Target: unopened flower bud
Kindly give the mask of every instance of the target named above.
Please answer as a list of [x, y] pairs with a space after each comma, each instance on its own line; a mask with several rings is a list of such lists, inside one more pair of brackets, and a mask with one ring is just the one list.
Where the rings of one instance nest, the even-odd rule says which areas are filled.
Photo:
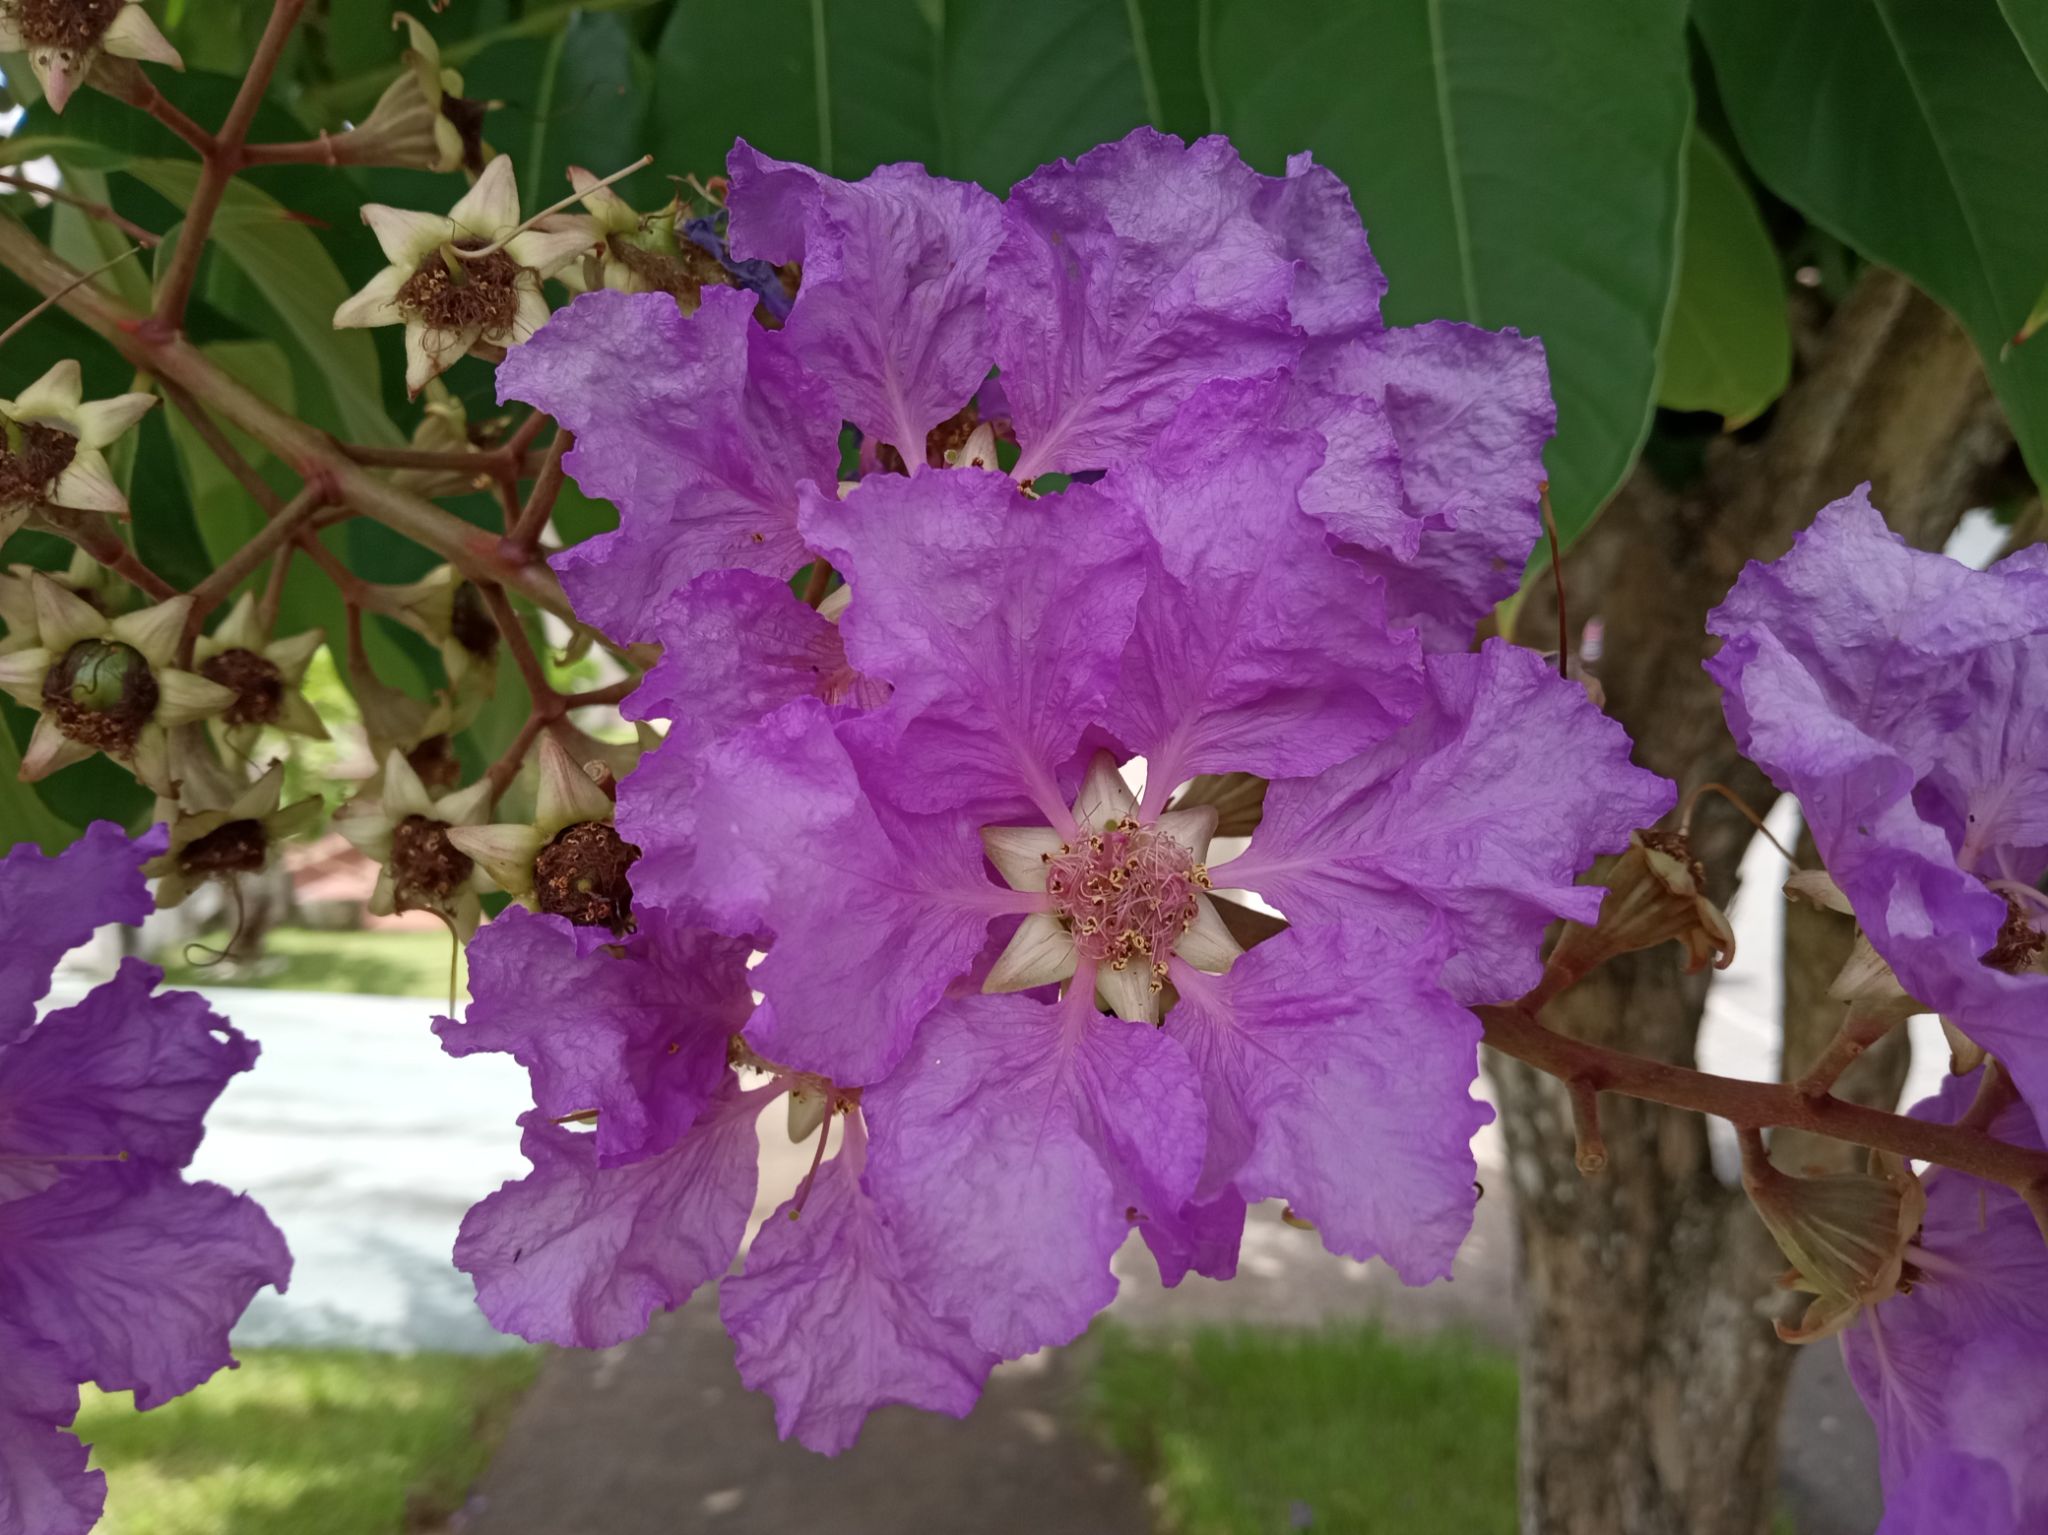
[[1650, 830], [1631, 833], [1629, 850], [1612, 863], [1603, 882], [1607, 889], [1595, 927], [1569, 925], [1550, 956], [1550, 967], [1577, 976], [1617, 955], [1654, 947], [1668, 940], [1678, 940], [1687, 952], [1686, 972], [1693, 974], [1709, 965], [1724, 969], [1735, 957], [1735, 936], [1723, 912], [1704, 894], [1705, 876], [1684, 833]]

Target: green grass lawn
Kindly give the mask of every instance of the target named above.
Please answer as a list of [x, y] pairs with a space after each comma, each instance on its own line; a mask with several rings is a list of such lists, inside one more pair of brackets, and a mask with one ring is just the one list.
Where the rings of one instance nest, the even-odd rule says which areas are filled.
[[[207, 958], [196, 950], [173, 952], [162, 957], [168, 986], [237, 986], [430, 998], [448, 1002], [452, 938], [444, 931], [324, 931], [281, 927], [267, 936], [263, 963], [253, 969], [191, 962]], [[201, 941], [215, 947], [226, 942], [225, 933], [215, 933]]]
[[538, 1351], [479, 1356], [437, 1355], [392, 1356], [350, 1351], [254, 1350], [243, 1353], [243, 1366], [152, 1412], [137, 1413], [126, 1396], [86, 1392], [76, 1431], [93, 1444], [93, 1464], [108, 1473], [109, 1500], [99, 1535], [406, 1535], [435, 1528], [462, 1503], [487, 1462], [514, 1405], [538, 1370]]
[[1415, 1535], [1419, 1531], [1515, 1535], [1516, 1374], [1508, 1356], [1455, 1336], [1393, 1340], [1368, 1326], [1311, 1333], [1208, 1329], [1180, 1339], [1150, 1340], [1110, 1328], [1095, 1380], [1098, 1412], [1114, 1441], [1162, 1491], [1161, 1523], [1177, 1535], [1264, 1535], [1298, 1529], [1356, 1535]]

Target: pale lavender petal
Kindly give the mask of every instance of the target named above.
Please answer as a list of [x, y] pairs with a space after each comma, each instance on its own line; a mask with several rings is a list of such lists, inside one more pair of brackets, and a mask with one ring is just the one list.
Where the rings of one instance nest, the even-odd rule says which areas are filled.
[[829, 385], [841, 413], [870, 437], [894, 445], [908, 465], [923, 465], [928, 432], [964, 406], [990, 368], [990, 345], [982, 284], [1004, 230], [1000, 203], [980, 187], [933, 177], [918, 165], [884, 165], [858, 184], [835, 180], [801, 165], [770, 159], [741, 141], [728, 156], [730, 237], [735, 255], [802, 262], [802, 284], [783, 331], [791, 350], [809, 372]]
[[837, 478], [839, 413], [823, 383], [807, 373], [779, 336], [753, 323], [753, 295], [714, 286], [693, 315], [683, 316], [669, 294], [591, 293], [576, 300], [499, 366], [499, 396], [533, 403], [576, 433], [577, 445], [563, 462], [586, 494], [617, 503], [621, 526], [558, 555], [553, 563], [580, 615], [618, 640], [656, 639], [659, 608], [670, 592], [707, 570], [736, 567], [787, 577], [807, 559], [794, 519], [798, 486], [812, 479], [830, 488]]
[[[1294, 364], [1302, 345], [1289, 308], [1296, 264], [1279, 231], [1264, 227], [1257, 213], [1262, 183], [1221, 137], [1190, 144], [1143, 127], [1120, 141], [1042, 168], [1015, 188], [1005, 208], [1006, 236], [989, 268], [989, 305], [996, 359], [1022, 451], [1018, 476], [1109, 467], [1142, 451], [1192, 391], [1212, 379], [1256, 377]], [[1271, 214], [1284, 223], [1289, 210], [1277, 206]]]
[[[867, 1181], [898, 1244], [907, 1281], [937, 1314], [963, 1322], [978, 1345], [1007, 1359], [1074, 1338], [1117, 1291], [1109, 1260], [1130, 1229], [1111, 1174], [1084, 1132], [1073, 1087], [1064, 1077], [1061, 1009], [1011, 995], [950, 1001], [927, 1020], [914, 1049], [888, 1079], [868, 1089], [863, 1106], [874, 1135]], [[1105, 1029], [1141, 1030], [1146, 1026], [1099, 1020]]]
[[922, 810], [971, 807], [987, 821], [1025, 800], [1052, 816], [1063, 797], [1054, 779], [1109, 696], [1145, 577], [1142, 532], [1122, 508], [1065, 495], [1027, 501], [1003, 475], [961, 468], [907, 479], [892, 475], [866, 481], [843, 501], [812, 493], [802, 510], [805, 534], [847, 574], [855, 595], [843, 620], [848, 657], [861, 672], [892, 685], [889, 704], [858, 723], [860, 740], [888, 744], [884, 792]]
[[901, 815], [871, 797], [821, 703], [802, 698], [709, 748], [683, 771], [646, 762], [621, 788], [620, 832], [646, 849], [656, 840], [667, 850], [635, 865], [636, 886], [650, 899], [683, 902], [719, 931], [760, 936], [770, 953], [751, 975], [766, 1002], [747, 1030], [755, 1049], [777, 1062], [853, 1085], [877, 1080], [908, 1050], [918, 1023], [980, 951], [988, 922], [1008, 900], [986, 877], [977, 829], [959, 817]]
[[1168, 1033], [1183, 1044], [1202, 1081], [1213, 1123], [1229, 1127], [1228, 1139], [1211, 1150], [1203, 1190], [1232, 1187], [1246, 1199], [1282, 1198], [1313, 1222], [1329, 1250], [1357, 1259], [1381, 1256], [1411, 1285], [1446, 1277], [1471, 1221], [1475, 1200], [1472, 1137], [1493, 1115], [1469, 1094], [1478, 1069], [1479, 1022], [1433, 982], [1433, 955], [1415, 955], [1407, 966], [1389, 952], [1362, 947], [1340, 927], [1297, 926], [1249, 950], [1223, 977], [1207, 976], [1176, 962], [1173, 975], [1182, 997], [1165, 1022]]
[[76, 1377], [67, 1371], [60, 1350], [0, 1323], [0, 1535], [87, 1535], [99, 1519], [105, 1500], [105, 1472], [87, 1469], [88, 1448], [64, 1428], [74, 1420], [79, 1404]]
[[1421, 704], [1424, 687], [1419, 649], [1411, 637], [1390, 637], [1380, 590], [1330, 549], [1327, 534], [1299, 505], [1304, 482], [1322, 461], [1322, 443], [1276, 424], [1284, 389], [1270, 383], [1209, 385], [1190, 399], [1142, 461], [1112, 472], [1098, 487], [1076, 487], [1062, 500], [1119, 507], [1151, 532], [1157, 548], [1110, 719], [1129, 748], [1146, 756], [1155, 798], [1200, 773], [1246, 771], [1269, 777], [1310, 775], [1334, 765], [1392, 734]]
[[134, 1390], [137, 1407], [147, 1409], [191, 1389], [233, 1362], [227, 1336], [257, 1290], [269, 1284], [283, 1291], [292, 1265], [283, 1238], [254, 1202], [211, 1183], [186, 1184], [162, 1168], [135, 1164], [77, 1166], [41, 1193], [0, 1205], [0, 1312], [58, 1347], [68, 1370], [111, 1391]]
[[1399, 448], [1401, 477], [1409, 513], [1423, 525], [1414, 554], [1372, 545], [1386, 533], [1331, 516], [1332, 532], [1359, 543], [1355, 558], [1387, 582], [1390, 609], [1397, 620], [1416, 624], [1427, 649], [1458, 652], [1469, 648], [1474, 627], [1497, 603], [1516, 592], [1541, 529], [1541, 491], [1546, 477], [1542, 454], [1556, 422], [1541, 343], [1510, 330], [1493, 332], [1451, 322], [1435, 322], [1349, 341], [1318, 356], [1313, 376], [1304, 376], [1300, 388], [1365, 398], [1383, 408]]
[[746, 971], [747, 943], [683, 923], [658, 908], [642, 906], [636, 932], [622, 941], [604, 929], [573, 926], [562, 918], [513, 908], [485, 926], [469, 946], [471, 1004], [461, 1022], [437, 1018], [434, 1029], [451, 1056], [494, 1050], [508, 1053], [530, 1072], [537, 1109], [553, 1119], [596, 1110], [596, 1162], [602, 1169], [645, 1159], [672, 1147], [727, 1082], [729, 1043], [754, 1008]]
[[783, 580], [744, 570], [722, 570], [703, 575], [672, 596], [663, 607], [659, 627], [665, 652], [621, 708], [627, 719], [670, 721], [666, 742], [701, 746], [755, 720], [800, 696], [818, 698], [841, 716], [876, 707], [887, 698], [887, 687], [862, 676], [848, 664], [840, 629], [797, 598]]
[[180, 1168], [190, 1161], [204, 1134], [203, 1117], [231, 1077], [253, 1066], [258, 1048], [209, 1009], [198, 993], [180, 991], [152, 994], [162, 972], [132, 958], [79, 1004], [48, 1014], [12, 1047], [0, 1051], [0, 1198], [24, 1190], [23, 1173], [45, 1184], [57, 1176], [54, 1166], [37, 1158], [121, 1155]]
[[98, 927], [111, 923], [140, 924], [154, 907], [140, 866], [165, 850], [169, 830], [161, 824], [134, 840], [111, 822], [95, 821], [64, 852], [47, 857], [32, 843], [18, 842], [0, 860], [0, 931], [7, 939], [0, 947], [0, 1046], [16, 1038], [33, 1020], [36, 1004], [47, 992], [52, 971], [61, 955], [86, 941]]
[[1247, 853], [1212, 870], [1217, 887], [1255, 889], [1292, 919], [1352, 927], [1360, 944], [1418, 945], [1440, 928], [1451, 942], [1443, 983], [1463, 1003], [1495, 1002], [1521, 995], [1540, 978], [1542, 930], [1558, 916], [1590, 921], [1597, 913], [1600, 889], [1573, 881], [1599, 853], [1621, 849], [1631, 830], [1649, 825], [1673, 803], [1672, 785], [1631, 765], [1626, 734], [1534, 653], [1495, 640], [1475, 655], [1432, 656], [1427, 663], [1432, 698], [1410, 724], [1384, 744], [1315, 778], [1277, 780], [1269, 788], [1262, 822]]
[[864, 1133], [857, 1115], [845, 1122], [849, 1146], [821, 1168], [798, 1215], [792, 1199], [770, 1216], [748, 1251], [744, 1273], [722, 1282], [719, 1314], [732, 1336], [741, 1381], [775, 1400], [777, 1433], [822, 1454], [835, 1455], [853, 1445], [869, 1411], [897, 1403], [964, 1418], [977, 1399], [996, 1356], [975, 1345], [962, 1326], [937, 1318], [917, 1300], [906, 1280], [897, 1242], [861, 1179]]
[[664, 1154], [609, 1170], [598, 1167], [593, 1136], [552, 1124], [536, 1112], [523, 1117], [522, 1150], [534, 1166], [527, 1178], [507, 1184], [468, 1211], [456, 1240], [454, 1262], [475, 1280], [479, 1304], [495, 1327], [530, 1340], [590, 1348], [609, 1347], [643, 1332], [654, 1312], [674, 1309], [699, 1287], [725, 1273], [738, 1249], [757, 1188], [756, 1118], [772, 1089], [743, 1093], [729, 1085], [693, 1128]]

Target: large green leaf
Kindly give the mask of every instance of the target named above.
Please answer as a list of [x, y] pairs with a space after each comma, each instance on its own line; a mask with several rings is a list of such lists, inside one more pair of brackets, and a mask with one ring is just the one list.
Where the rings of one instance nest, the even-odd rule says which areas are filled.
[[1207, 123], [1189, 75], [1195, 24], [1194, 0], [1042, 0], [1025, 11], [997, 0], [772, 0], [741, 9], [715, 0], [678, 0], [663, 31], [656, 57], [655, 146], [662, 171], [710, 174], [720, 170], [734, 137], [743, 137], [765, 152], [854, 178], [889, 160], [918, 160], [942, 175], [974, 180], [1000, 191], [1049, 159], [1080, 152], [1150, 120], [1191, 128]]
[[1720, 413], [1732, 428], [1754, 419], [1776, 399], [1789, 380], [1791, 349], [1781, 265], [1749, 192], [1722, 149], [1695, 130], [1688, 155], [1688, 189], [1678, 287], [1664, 346], [1658, 403], [1671, 409]]
[[1772, 191], [1864, 254], [1901, 271], [1955, 312], [1975, 339], [2036, 480], [2048, 484], [2048, 350], [2039, 341], [2007, 350], [2048, 274], [2048, 201], [2041, 174], [2048, 161], [2048, 95], [1994, 0], [1699, 0], [1696, 11], [1726, 108], [1746, 157]]
[[1546, 346], [1558, 409], [1558, 431], [1547, 455], [1554, 506], [1567, 537], [1582, 529], [1628, 468], [1647, 431], [1654, 403], [1658, 346], [1674, 286], [1681, 205], [1681, 164], [1691, 104], [1681, 0], [1297, 0], [1280, 25], [1266, 0], [1214, 0], [1207, 61], [1219, 127], [1262, 168], [1278, 171], [1289, 153], [1306, 149], [1349, 181], [1391, 285], [1386, 312], [1398, 324], [1445, 317], [1537, 334]]
[[525, 152], [519, 163], [523, 207], [530, 210], [551, 204], [571, 192], [565, 173], [571, 165], [581, 165], [603, 177], [643, 154], [648, 95], [647, 70], [624, 23], [615, 14], [574, 15], [551, 43]]
[[[333, 314], [351, 290], [315, 233], [269, 194], [239, 179], [230, 183], [212, 227], [213, 250], [233, 263], [262, 296], [326, 382], [347, 431], [360, 442], [395, 443], [403, 439], [386, 414], [376, 349], [364, 332], [333, 329]], [[188, 207], [197, 183], [198, 166], [184, 161], [139, 158], [124, 169], [179, 207]]]

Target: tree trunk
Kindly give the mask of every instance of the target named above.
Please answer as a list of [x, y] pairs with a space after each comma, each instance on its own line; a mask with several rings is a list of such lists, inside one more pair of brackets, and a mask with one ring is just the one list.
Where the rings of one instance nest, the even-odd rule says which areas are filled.
[[[1717, 1179], [1698, 1117], [1609, 1095], [1600, 1101], [1609, 1167], [1591, 1179], [1576, 1172], [1570, 1106], [1562, 1085], [1507, 1059], [1491, 1057], [1516, 1195], [1523, 1296], [1519, 1504], [1524, 1535], [1763, 1535], [1774, 1510], [1778, 1421], [1792, 1352], [1771, 1334], [1772, 1282], [1784, 1264], [1742, 1196]], [[1718, 780], [1761, 812], [1776, 793], [1736, 752], [1702, 662], [1712, 645], [1703, 623], [1749, 558], [1774, 559], [1820, 506], [1867, 479], [1895, 527], [1923, 546], [1937, 545], [2010, 457], [2010, 441], [1971, 344], [1947, 314], [1895, 276], [1873, 270], [1803, 347], [1801, 373], [1756, 441], [1717, 440], [1696, 483], [1674, 491], [1641, 467], [1566, 563], [1572, 626], [1602, 619], [1605, 705], [1635, 739], [1637, 760], [1690, 789]], [[1708, 978], [1681, 975], [1675, 945], [1615, 961], [1549, 1006], [1544, 1021], [1564, 1033], [1691, 1065]], [[1787, 1049], [1795, 1068], [1819, 1050], [1838, 1020], [1823, 994], [1848, 940], [1842, 919], [1800, 912], [1788, 920]], [[1730, 806], [1709, 796], [1692, 822], [1714, 899], [1727, 903], [1751, 828]], [[1895, 1097], [1905, 1058], [1897, 1045], [1868, 1056], [1844, 1088], [1874, 1102]], [[1539, 646], [1558, 632], [1555, 605], [1531, 599], [1517, 636]], [[1802, 1166], [1830, 1151], [1800, 1147]]]

